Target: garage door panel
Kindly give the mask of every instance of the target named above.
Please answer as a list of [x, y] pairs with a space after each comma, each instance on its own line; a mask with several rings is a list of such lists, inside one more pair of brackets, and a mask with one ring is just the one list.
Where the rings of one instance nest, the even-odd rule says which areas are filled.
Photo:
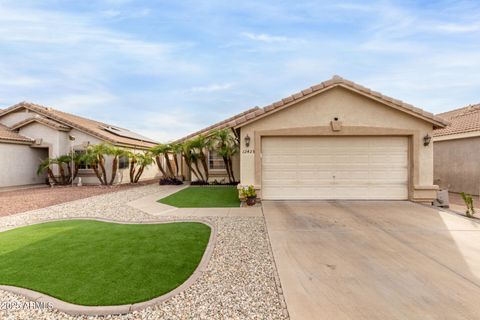
[[403, 137], [267, 137], [262, 139], [262, 194], [265, 199], [401, 199], [408, 199], [408, 139]]

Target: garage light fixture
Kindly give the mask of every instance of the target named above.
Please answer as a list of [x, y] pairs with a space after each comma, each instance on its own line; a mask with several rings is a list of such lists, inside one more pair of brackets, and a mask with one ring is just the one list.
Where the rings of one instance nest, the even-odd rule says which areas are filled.
[[424, 145], [424, 146], [428, 146], [430, 144], [431, 140], [431, 136], [429, 136], [428, 132], [427, 135], [423, 137]]
[[250, 146], [250, 143], [251, 139], [248, 134], [247, 134], [244, 139], [245, 143], [245, 146], [248, 147]]

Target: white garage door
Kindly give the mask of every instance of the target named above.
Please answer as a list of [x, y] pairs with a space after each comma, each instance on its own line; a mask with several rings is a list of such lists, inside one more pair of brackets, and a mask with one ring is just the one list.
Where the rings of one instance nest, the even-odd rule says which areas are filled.
[[404, 200], [408, 198], [408, 139], [404, 137], [263, 137], [262, 142], [262, 195], [264, 199], [276, 200], [301, 199], [377, 199]]

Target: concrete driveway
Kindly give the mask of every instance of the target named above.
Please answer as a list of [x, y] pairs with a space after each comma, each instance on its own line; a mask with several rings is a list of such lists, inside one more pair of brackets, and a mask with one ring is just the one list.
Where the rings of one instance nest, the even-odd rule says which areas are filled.
[[480, 319], [480, 224], [459, 216], [408, 202], [332, 201], [264, 201], [263, 208], [270, 240], [291, 319]]

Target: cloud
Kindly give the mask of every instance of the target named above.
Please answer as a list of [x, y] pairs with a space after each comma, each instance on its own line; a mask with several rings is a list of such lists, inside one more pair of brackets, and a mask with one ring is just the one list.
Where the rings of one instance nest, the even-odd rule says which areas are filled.
[[269, 43], [280, 42], [284, 42], [289, 41], [289, 38], [282, 36], [275, 36], [263, 33], [259, 33], [243, 32], [242, 35], [243, 36], [251, 40]]
[[476, 23], [459, 24], [457, 23], [449, 23], [445, 24], [439, 24], [436, 28], [441, 31], [444, 31], [448, 33], [468, 33], [480, 31], [480, 24]]
[[206, 86], [202, 86], [194, 87], [190, 89], [190, 92], [197, 93], [210, 93], [214, 92], [227, 90], [231, 88], [234, 85], [231, 83], [227, 83], [223, 84], [213, 84]]
[[73, 112], [79, 112], [88, 117], [88, 113], [94, 111], [98, 111], [101, 109], [106, 109], [112, 106], [117, 106], [122, 103], [115, 94], [107, 91], [100, 91], [94, 92], [90, 91], [88, 92], [73, 94], [69, 94], [61, 95], [57, 97], [53, 96], [46, 100], [46, 103], [51, 106], [61, 106], [62, 111]]

